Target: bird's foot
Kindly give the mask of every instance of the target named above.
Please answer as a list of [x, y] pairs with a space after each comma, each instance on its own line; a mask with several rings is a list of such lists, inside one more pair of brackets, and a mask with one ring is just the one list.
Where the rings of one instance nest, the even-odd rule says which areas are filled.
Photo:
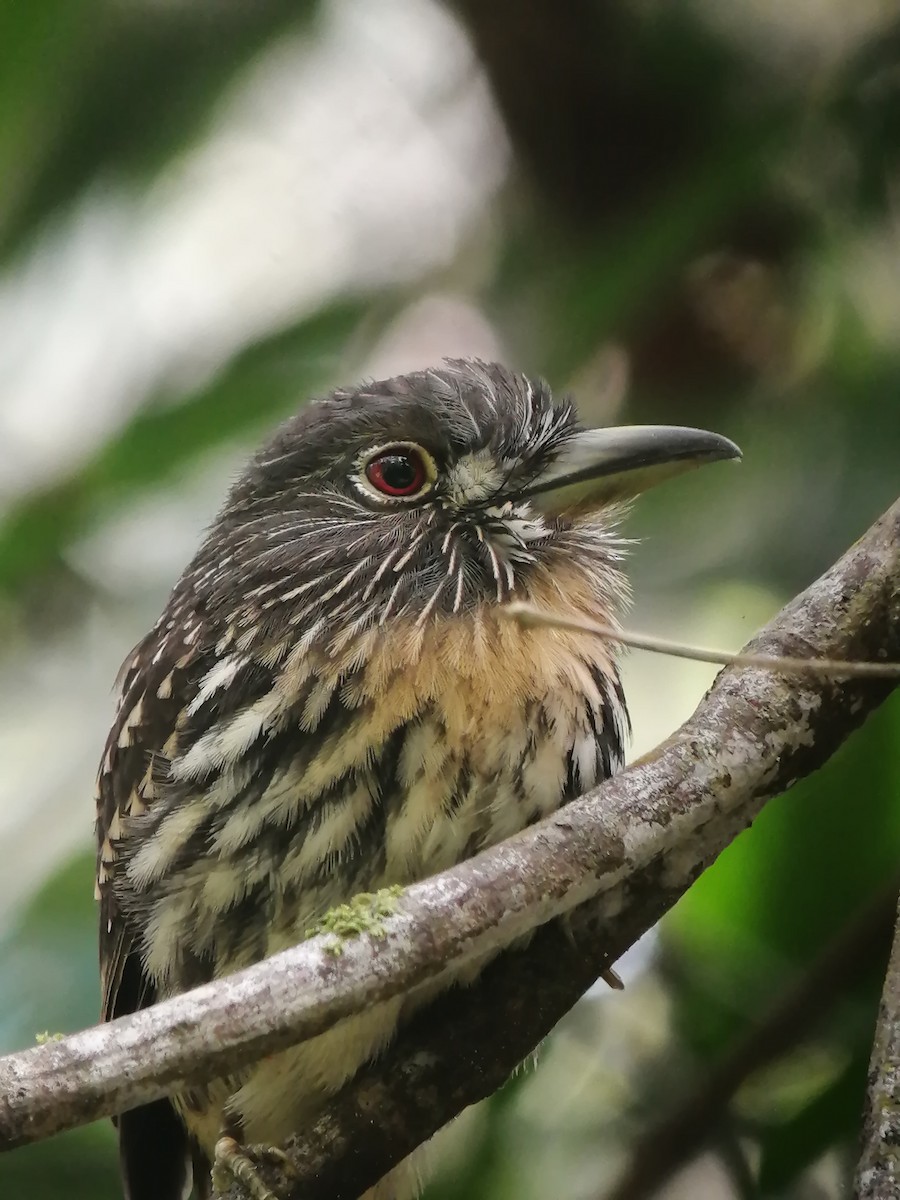
[[237, 1181], [245, 1191], [250, 1200], [279, 1200], [278, 1196], [266, 1185], [258, 1169], [264, 1162], [275, 1166], [288, 1176], [294, 1173], [288, 1156], [279, 1147], [263, 1145], [249, 1147], [242, 1145], [233, 1137], [223, 1135], [215, 1145], [215, 1159], [212, 1172], [213, 1186], [215, 1195], [225, 1194], [233, 1181]]

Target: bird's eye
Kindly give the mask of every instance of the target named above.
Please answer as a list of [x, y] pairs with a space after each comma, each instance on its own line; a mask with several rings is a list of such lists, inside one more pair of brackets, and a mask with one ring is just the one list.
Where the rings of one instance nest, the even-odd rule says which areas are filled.
[[407, 499], [418, 496], [428, 489], [434, 477], [433, 463], [418, 447], [400, 444], [383, 448], [367, 461], [364, 470], [365, 478], [371, 487], [384, 496]]

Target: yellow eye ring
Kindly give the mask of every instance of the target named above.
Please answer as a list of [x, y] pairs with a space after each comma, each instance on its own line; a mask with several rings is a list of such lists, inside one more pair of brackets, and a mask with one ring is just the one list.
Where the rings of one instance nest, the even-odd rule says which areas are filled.
[[382, 499], [405, 501], [419, 499], [430, 491], [437, 476], [437, 467], [431, 455], [415, 442], [396, 442], [379, 447], [368, 455], [361, 466], [360, 481], [367, 489]]

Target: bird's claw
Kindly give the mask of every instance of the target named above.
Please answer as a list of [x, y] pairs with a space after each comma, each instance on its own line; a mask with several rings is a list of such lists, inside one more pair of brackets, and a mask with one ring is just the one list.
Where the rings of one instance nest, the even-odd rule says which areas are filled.
[[246, 1192], [250, 1200], [280, 1200], [265, 1183], [259, 1172], [258, 1166], [266, 1161], [289, 1175], [294, 1173], [288, 1156], [277, 1147], [265, 1145], [249, 1147], [242, 1145], [232, 1136], [222, 1136], [215, 1145], [215, 1159], [212, 1172], [213, 1186], [215, 1195], [224, 1195], [233, 1181], [237, 1181]]

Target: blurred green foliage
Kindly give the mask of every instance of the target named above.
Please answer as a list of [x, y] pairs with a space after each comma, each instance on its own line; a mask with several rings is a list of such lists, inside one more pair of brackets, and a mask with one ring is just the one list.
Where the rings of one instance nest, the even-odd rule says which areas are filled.
[[[529, 7], [534, 28], [491, 30], [492, 19], [520, 20], [509, 5], [449, 4], [478, 49], [512, 141], [513, 169], [491, 212], [495, 245], [467, 298], [491, 319], [515, 365], [545, 373], [558, 386], [590, 380], [608, 338], [631, 351], [632, 388], [616, 419], [707, 425], [732, 434], [746, 450], [740, 477], [723, 472], [646, 499], [629, 531], [653, 540], [634, 568], [642, 623], [697, 610], [724, 581], [763, 587], [784, 600], [827, 565], [894, 497], [900, 472], [900, 347], [855, 300], [844, 265], [860, 240], [882, 237], [885, 253], [897, 255], [895, 198], [900, 137], [900, 26], [885, 26], [817, 69], [768, 64], [758, 44], [704, 19], [702, 6], [580, 2], [564, 7], [543, 0]], [[567, 1163], [554, 1194], [600, 1200], [615, 1175], [605, 1157], [621, 1166], [632, 1143], [685, 1101], [738, 1041], [751, 1038], [772, 1001], [815, 962], [896, 871], [900, 854], [900, 706], [894, 701], [856, 735], [824, 770], [777, 803], [702, 877], [665, 924], [654, 977], [666, 996], [668, 1024], [649, 1052], [631, 1054], [626, 1100], [587, 1103], [573, 1129], [556, 1122], [541, 1071], [515, 1078], [452, 1149], [427, 1192], [431, 1200], [499, 1200], [540, 1195], [541, 1163]], [[304, 36], [314, 48], [325, 4], [280, 0], [220, 4], [108, 0], [4, 0], [0, 5], [0, 245], [9, 272], [104, 185], [148, 186], [204, 137], [210, 120], [246, 70], [289, 37]], [[175, 478], [219, 448], [251, 437], [363, 358], [401, 306], [444, 286], [452, 267], [417, 278], [406, 290], [362, 288], [262, 332], [201, 385], [152, 394], [88, 461], [12, 499], [0, 518], [0, 587], [14, 608], [73, 566], [72, 547], [138, 496], [162, 496]], [[852, 1164], [884, 946], [853, 979], [840, 978], [778, 1064], [744, 1080], [718, 1125], [697, 1135], [730, 1161], [731, 1194], [807, 1196], [811, 1168], [832, 1164], [820, 1194], [836, 1195]], [[97, 1003], [91, 855], [79, 855], [19, 904], [0, 942], [0, 1049], [28, 1046], [40, 1030], [70, 1030], [94, 1021]], [[0, 1158], [0, 1194], [36, 1197], [117, 1196], [113, 1134], [103, 1124]], [[598, 1003], [596, 1019], [568, 1028], [589, 1061], [614, 1018]], [[565, 129], [556, 102], [569, 88], [582, 121]], [[527, 87], [538, 88], [546, 129], [539, 129]], [[528, 61], [529, 38], [544, 46], [541, 61]]]
[[24, 245], [37, 226], [75, 200], [87, 188], [106, 175], [153, 175], [201, 131], [204, 118], [235, 74], [267, 43], [311, 18], [317, 6], [313, 0], [260, 0], [252, 5], [117, 4], [106, 0], [51, 0], [37, 5], [9, 0], [3, 4], [4, 49], [0, 51], [0, 101], [4, 115], [0, 128], [0, 178], [16, 184], [5, 188], [1, 245], [9, 251]]
[[0, 587], [12, 591], [60, 562], [68, 545], [137, 493], [160, 487], [189, 462], [248, 431], [265, 429], [296, 407], [297, 394], [313, 395], [329, 377], [340, 351], [363, 321], [365, 309], [361, 302], [334, 305], [240, 352], [212, 383], [196, 394], [149, 400], [144, 410], [72, 477], [23, 498], [0, 522]]

